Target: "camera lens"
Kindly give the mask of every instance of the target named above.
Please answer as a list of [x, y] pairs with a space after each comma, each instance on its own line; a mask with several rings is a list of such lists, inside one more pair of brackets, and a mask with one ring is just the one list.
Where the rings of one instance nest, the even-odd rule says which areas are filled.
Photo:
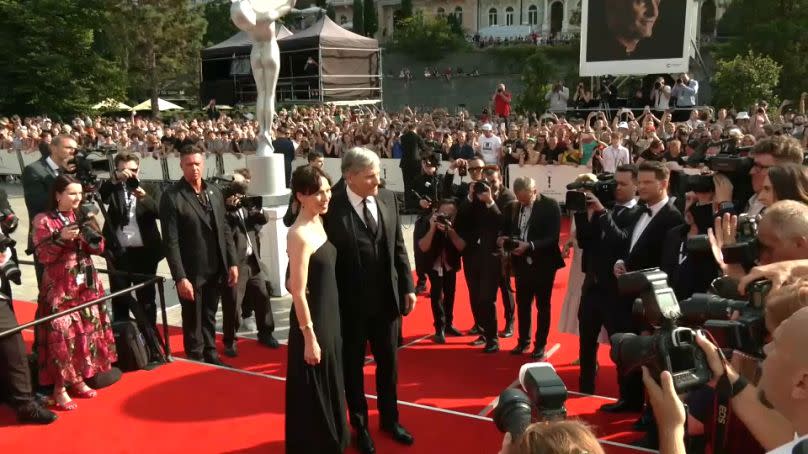
[[132, 190], [136, 189], [140, 186], [138, 178], [137, 178], [133, 176], [133, 177], [128, 178], [125, 183], [127, 189]]
[[520, 436], [531, 422], [532, 412], [532, 405], [528, 396], [521, 390], [509, 388], [505, 390], [500, 394], [497, 406], [494, 408], [493, 417], [496, 426], [501, 433], [509, 432], [514, 440]]

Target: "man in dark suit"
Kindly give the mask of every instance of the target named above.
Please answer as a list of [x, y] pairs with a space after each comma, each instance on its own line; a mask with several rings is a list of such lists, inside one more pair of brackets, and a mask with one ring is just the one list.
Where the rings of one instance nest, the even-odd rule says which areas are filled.
[[399, 164], [402, 174], [405, 190], [404, 200], [405, 210], [415, 212], [418, 206], [418, 200], [411, 190], [413, 181], [420, 171], [422, 154], [427, 155], [433, 151], [426, 144], [424, 140], [416, 131], [416, 127], [414, 121], [407, 124], [406, 131], [400, 138], [403, 154]]
[[[124, 151], [116, 156], [114, 162], [116, 169], [112, 176], [99, 187], [99, 194], [103, 202], [109, 206], [103, 232], [107, 246], [111, 253], [110, 265], [115, 271], [129, 272], [152, 276], [156, 274], [158, 262], [164, 257], [161, 245], [162, 240], [157, 225], [159, 215], [157, 203], [143, 188], [138, 181], [140, 159], [138, 155]], [[128, 320], [131, 308], [141, 324], [145, 322], [138, 317], [138, 313], [144, 310], [149, 323], [154, 327], [156, 319], [155, 287], [153, 285], [136, 290], [137, 302], [128, 294], [114, 298], [112, 303], [113, 313], [115, 321]], [[120, 274], [110, 274], [110, 289], [115, 292], [147, 280], [145, 277]]]
[[368, 409], [364, 391], [364, 369], [366, 347], [369, 342], [376, 364], [376, 379], [381, 428], [400, 444], [413, 444], [413, 437], [399, 423], [397, 404], [397, 348], [401, 316], [409, 314], [415, 306], [416, 297], [414, 293], [411, 270], [403, 237], [397, 202], [393, 193], [379, 188], [380, 160], [374, 152], [358, 147], [347, 151], [342, 160], [342, 171], [347, 189], [334, 193], [324, 223], [329, 240], [338, 250], [336, 270], [342, 326], [345, 390], [351, 424], [357, 432], [357, 444], [361, 453], [374, 453], [375, 448], [368, 431]]
[[284, 158], [285, 180], [287, 187], [289, 187], [292, 170], [291, 166], [295, 156], [295, 147], [292, 141], [289, 137], [286, 128], [279, 128], [277, 131], [277, 138], [271, 142], [275, 153], [283, 154]]
[[[491, 187], [493, 192], [495, 202], [501, 213], [505, 213], [507, 207], [517, 200], [513, 191], [504, 186], [502, 174], [498, 168], [492, 167], [488, 167], [483, 171], [485, 179]], [[509, 338], [513, 336], [513, 328], [516, 304], [515, 301], [515, 295], [510, 282], [510, 276], [506, 276], [501, 273], [499, 281], [499, 289], [504, 308], [505, 325], [503, 330], [498, 333], [498, 337], [505, 338]]]
[[[610, 336], [614, 334], [634, 331], [631, 322], [631, 301], [619, 298], [616, 279], [613, 269], [615, 261], [625, 256], [633, 225], [639, 212], [635, 198], [637, 187], [637, 167], [632, 165], [622, 165], [615, 172], [616, 187], [614, 192], [615, 206], [608, 211], [592, 193], [588, 194], [587, 211], [574, 213], [577, 242], [582, 250], [582, 269], [585, 275], [578, 315], [579, 321], [579, 347], [580, 369], [579, 383], [581, 392], [595, 394], [596, 359], [599, 333], [604, 326]], [[639, 410], [643, 402], [635, 400], [640, 393], [630, 393], [621, 386], [621, 396], [633, 410]], [[618, 381], [622, 385], [625, 381], [619, 376]]]
[[70, 135], [62, 134], [53, 138], [50, 148], [51, 152], [50, 156], [38, 160], [25, 167], [22, 174], [22, 181], [25, 201], [28, 213], [29, 225], [28, 249], [34, 256], [36, 277], [39, 284], [44, 268], [39, 263], [34, 252], [32, 223], [36, 215], [48, 210], [48, 197], [55, 178], [62, 173], [75, 172], [75, 163], [70, 162], [74, 157], [78, 147], [76, 142]]
[[235, 181], [229, 185], [226, 192], [225, 205], [227, 210], [226, 219], [231, 231], [239, 270], [237, 286], [225, 290], [222, 295], [223, 327], [225, 355], [232, 357], [237, 356], [236, 333], [239, 328], [244, 305], [254, 310], [259, 343], [272, 348], [278, 348], [279, 344], [272, 334], [274, 330], [274, 318], [270, 306], [270, 298], [268, 282], [269, 273], [260, 256], [260, 230], [269, 221], [261, 206], [245, 206], [242, 202], [248, 191], [248, 182], [239, 174]]
[[185, 146], [181, 151], [180, 164], [184, 175], [163, 193], [160, 205], [160, 215], [165, 253], [172, 276], [176, 284], [182, 310], [184, 348], [189, 358], [214, 364], [221, 365], [215, 346], [215, 318], [220, 294], [226, 290], [224, 283], [233, 288], [238, 282], [238, 264], [229, 225], [225, 220], [225, 210], [223, 196], [216, 186], [207, 184], [201, 179], [204, 172], [204, 153], [199, 146]]
[[537, 307], [537, 326], [532, 357], [538, 360], [544, 357], [550, 326], [552, 289], [557, 270], [565, 266], [559, 245], [561, 213], [558, 203], [554, 199], [540, 195], [532, 178], [523, 177], [515, 179], [513, 187], [518, 201], [509, 205], [503, 216], [504, 231], [507, 235], [499, 238], [498, 243], [512, 254], [513, 265], [516, 277], [516, 294], [519, 324], [519, 337], [517, 345], [511, 352], [520, 356], [528, 350], [531, 341], [532, 307], [535, 299]]

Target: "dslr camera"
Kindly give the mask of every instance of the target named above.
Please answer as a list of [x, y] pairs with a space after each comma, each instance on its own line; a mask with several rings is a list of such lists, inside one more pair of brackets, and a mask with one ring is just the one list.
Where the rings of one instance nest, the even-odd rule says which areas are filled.
[[493, 411], [493, 420], [498, 430], [503, 433], [511, 433], [513, 441], [517, 439], [534, 420], [534, 408], [536, 413], [536, 420], [545, 421], [553, 421], [566, 419], [567, 412], [564, 404], [567, 398], [567, 389], [551, 364], [544, 362], [524, 364], [520, 369], [519, 378], [521, 389], [509, 388], [503, 391], [498, 398], [498, 402]]
[[506, 253], [510, 253], [514, 251], [514, 250], [519, 247], [520, 240], [518, 237], [512, 236], [504, 239], [503, 245], [503, 249]]
[[[722, 247], [722, 252], [725, 264], [739, 264], [748, 270], [755, 266], [759, 256], [758, 235], [758, 227], [760, 216], [753, 216], [745, 213], [738, 216], [738, 222], [735, 243]], [[687, 239], [686, 248], [689, 253], [711, 253], [711, 246], [707, 235], [696, 235]]]
[[639, 336], [632, 333], [619, 333], [611, 336], [611, 357], [618, 368], [618, 372], [624, 375], [646, 366], [654, 379], [658, 381], [661, 371], [670, 371], [677, 394], [683, 393], [708, 383], [712, 375], [704, 353], [696, 343], [696, 331], [690, 328], [677, 326], [677, 321], [681, 316], [681, 310], [674, 292], [667, 284], [667, 275], [658, 268], [654, 268], [623, 274], [618, 280], [618, 287], [622, 296], [637, 297], [633, 307], [635, 315], [641, 315], [646, 322], [655, 328], [651, 336]]
[[607, 208], [613, 206], [615, 202], [614, 194], [617, 184], [613, 173], [602, 173], [597, 176], [598, 181], [594, 182], [585, 181], [583, 182], [574, 182], [567, 185], [567, 191], [565, 201], [565, 206], [568, 210], [575, 211], [585, 211], [590, 201], [584, 191], [589, 191]]
[[[21, 272], [18, 265], [12, 257], [0, 269], [0, 274], [4, 278], [18, 285], [21, 285]], [[16, 241], [9, 237], [4, 232], [0, 232], [0, 254], [8, 248], [12, 248], [16, 245]]]

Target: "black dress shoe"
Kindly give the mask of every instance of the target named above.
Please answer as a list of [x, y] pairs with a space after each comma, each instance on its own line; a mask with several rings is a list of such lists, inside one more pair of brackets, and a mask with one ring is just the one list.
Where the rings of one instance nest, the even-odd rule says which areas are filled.
[[230, 357], [230, 358], [234, 358], [238, 356], [238, 352], [237, 348], [235, 344], [227, 346], [224, 347], [224, 355]]
[[200, 354], [189, 353], [186, 355], [187, 359], [194, 361], [201, 362], [203, 362], [204, 361], [203, 356], [204, 355]]
[[483, 332], [482, 328], [476, 325], [470, 329], [467, 333], [469, 335], [481, 335]]
[[523, 354], [527, 352], [529, 348], [529, 344], [523, 343], [519, 343], [518, 345], [511, 350], [511, 354], [515, 355], [519, 355]]
[[470, 345], [474, 346], [478, 346], [483, 345], [486, 343], [484, 336], [480, 336], [470, 343]]
[[37, 424], [46, 425], [54, 422], [58, 417], [55, 413], [45, 408], [36, 402], [32, 401], [22, 405], [16, 409], [17, 420], [21, 423], [26, 424]]
[[387, 427], [382, 427], [382, 431], [388, 434], [397, 442], [401, 444], [408, 445], [412, 445], [414, 442], [414, 438], [404, 427], [397, 423], [391, 426]]
[[443, 331], [438, 331], [433, 337], [433, 341], [437, 344], [444, 344], [446, 343], [446, 339], [444, 334]]
[[543, 347], [535, 347], [531, 355], [531, 358], [535, 360], [540, 360], [544, 358], [545, 358], [545, 348]]
[[483, 348], [483, 353], [495, 353], [499, 351], [500, 349], [498, 342], [493, 342], [491, 343], [487, 343], [484, 349]]
[[217, 357], [209, 357], [211, 358], [206, 358], [204, 361], [205, 363], [222, 367], [229, 367], [228, 365], [223, 362]]
[[612, 404], [608, 404], [602, 405], [599, 409], [599, 411], [611, 413], [621, 413], [634, 412], [634, 413], [642, 411], [642, 405], [633, 404], [621, 399], [616, 402]]
[[374, 454], [376, 451], [374, 443], [367, 429], [366, 428], [362, 428], [357, 430], [357, 436], [356, 440], [357, 448], [361, 454]]
[[418, 284], [415, 289], [416, 296], [417, 295], [424, 295], [427, 293], [426, 284], [424, 283], [420, 284]]
[[274, 338], [273, 334], [268, 334], [264, 335], [258, 334], [258, 342], [263, 345], [270, 348], [276, 349], [280, 347], [278, 340]]
[[445, 335], [451, 336], [455, 337], [462, 336], [462, 333], [453, 326], [450, 325], [448, 328], [445, 328]]
[[512, 327], [507, 327], [502, 331], [498, 332], [498, 337], [503, 338], [511, 338], [513, 335], [513, 331]]

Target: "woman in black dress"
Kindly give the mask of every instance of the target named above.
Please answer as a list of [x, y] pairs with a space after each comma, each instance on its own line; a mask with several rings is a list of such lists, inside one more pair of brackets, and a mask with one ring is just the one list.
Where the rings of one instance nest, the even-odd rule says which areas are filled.
[[286, 385], [286, 453], [342, 453], [349, 442], [346, 415], [342, 366], [342, 346], [336, 277], [335, 276], [336, 249], [327, 239], [321, 216], [327, 211], [331, 193], [331, 182], [321, 169], [310, 166], [301, 166], [292, 175], [292, 193], [299, 203], [300, 211], [288, 234], [287, 241], [290, 264], [289, 289], [293, 298], [288, 346], [288, 371]]

